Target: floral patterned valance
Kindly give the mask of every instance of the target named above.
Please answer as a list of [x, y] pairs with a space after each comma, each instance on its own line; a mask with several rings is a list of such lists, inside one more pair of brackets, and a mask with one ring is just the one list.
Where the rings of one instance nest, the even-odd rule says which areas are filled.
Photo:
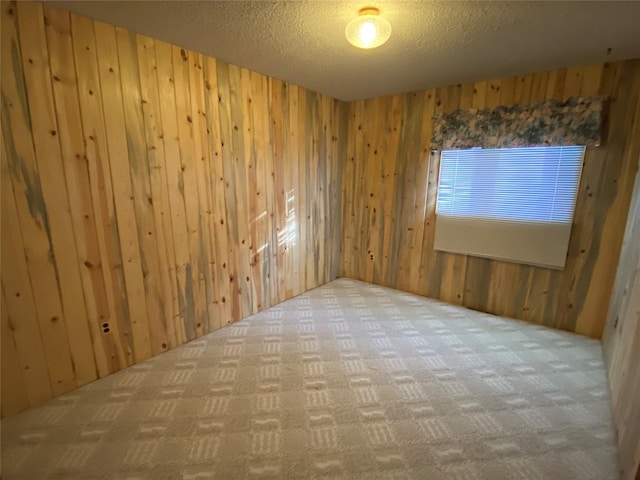
[[552, 146], [575, 145], [598, 146], [601, 140], [602, 120], [605, 97], [573, 97], [564, 102], [549, 100], [529, 106], [519, 105], [481, 110], [476, 109], [458, 110], [449, 114], [436, 114], [433, 118], [434, 129], [431, 146], [432, 150], [462, 149], [475, 147], [492, 148], [502, 148], [524, 146]]

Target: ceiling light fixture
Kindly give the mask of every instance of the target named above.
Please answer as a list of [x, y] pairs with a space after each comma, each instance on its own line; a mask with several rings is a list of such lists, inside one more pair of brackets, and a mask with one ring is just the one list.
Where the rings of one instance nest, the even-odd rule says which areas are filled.
[[347, 25], [345, 32], [346, 37], [351, 44], [359, 48], [368, 49], [375, 48], [383, 44], [389, 39], [391, 32], [391, 26], [387, 20], [379, 16], [379, 9], [371, 7], [364, 8], [359, 11], [359, 16], [351, 20]]

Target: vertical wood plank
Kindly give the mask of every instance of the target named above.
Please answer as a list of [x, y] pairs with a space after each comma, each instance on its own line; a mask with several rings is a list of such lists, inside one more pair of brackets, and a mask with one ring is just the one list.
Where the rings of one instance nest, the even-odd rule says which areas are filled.
[[137, 47], [135, 35], [121, 28], [116, 28], [116, 38], [123, 106], [125, 131], [137, 232], [140, 249], [140, 259], [147, 307], [151, 354], [156, 355], [167, 349], [167, 326], [170, 316], [167, 311], [167, 298], [163, 296], [162, 277], [165, 273], [161, 271], [159, 258], [158, 235], [153, 208], [154, 199], [152, 195], [149, 177], [149, 164], [147, 156], [147, 148], [140, 87], [139, 70], [136, 51]]
[[318, 131], [318, 101], [316, 93], [304, 90], [306, 106], [304, 110], [305, 114], [302, 120], [306, 132], [304, 136], [305, 166], [306, 175], [304, 183], [306, 188], [304, 189], [305, 197], [305, 217], [303, 217], [303, 224], [306, 228], [306, 234], [304, 241], [306, 246], [305, 261], [305, 291], [315, 284], [317, 276], [317, 259], [318, 255], [317, 244], [317, 212], [315, 211], [319, 172], [318, 171], [318, 146], [319, 142]]
[[585, 67], [572, 67], [567, 70], [564, 87], [563, 100], [567, 100], [570, 96], [579, 96], [581, 91], [581, 86], [582, 86]]
[[427, 193], [435, 191], [429, 188], [433, 181], [432, 171], [429, 166], [431, 154], [430, 146], [432, 134], [432, 118], [434, 109], [435, 91], [431, 89], [424, 92], [422, 111], [422, 127], [420, 145], [420, 149], [418, 153], [418, 163], [416, 167], [416, 188], [414, 208], [414, 224], [411, 231], [412, 237], [411, 252], [408, 259], [409, 265], [408, 273], [409, 291], [416, 293], [420, 292], [420, 286], [424, 270], [424, 265], [430, 254], [425, 243], [425, 239], [428, 235], [430, 225], [427, 220], [429, 213], [428, 197]]
[[[332, 262], [331, 267], [331, 280], [337, 278], [341, 271], [343, 247], [341, 233], [345, 221], [343, 204], [349, 200], [342, 194], [342, 187], [344, 183], [344, 166], [349, 161], [348, 154], [348, 141], [349, 107], [347, 103], [336, 100], [331, 100], [332, 104], [333, 120], [332, 136], [333, 148], [333, 167], [332, 174], [328, 180], [330, 186], [329, 195], [332, 202], [328, 213], [333, 217], [329, 223], [331, 231], [330, 238]], [[342, 212], [342, 217], [339, 223], [335, 218], [338, 212]]]
[[265, 90], [268, 115], [265, 119], [265, 133], [269, 135], [269, 151], [265, 170], [267, 189], [267, 208], [269, 209], [268, 230], [270, 238], [269, 258], [270, 304], [275, 305], [282, 301], [284, 297], [284, 284], [282, 270], [284, 266], [282, 252], [280, 245], [280, 233], [283, 229], [284, 191], [283, 175], [279, 172], [282, 156], [282, 126], [283, 122], [282, 115], [282, 83], [272, 78], [264, 78]]
[[207, 244], [204, 237], [205, 233], [200, 229], [201, 217], [196, 164], [193, 124], [193, 114], [191, 108], [189, 63], [193, 60], [194, 54], [178, 47], [173, 46], [171, 49], [173, 58], [176, 110], [180, 158], [181, 182], [178, 186], [184, 202], [188, 238], [189, 262], [186, 267], [192, 286], [195, 336], [199, 337], [209, 329], [207, 287], [211, 277], [208, 277], [209, 267], [203, 247]]
[[150, 357], [152, 353], [151, 338], [143, 274], [143, 270], [134, 200], [134, 190], [131, 182], [129, 157], [120, 74], [115, 28], [110, 25], [94, 22], [96, 49], [102, 98], [102, 105], [112, 187], [118, 225], [119, 243], [122, 256], [124, 275], [127, 294], [127, 303], [130, 316], [134, 361], [139, 362]]
[[354, 251], [358, 247], [354, 237], [355, 219], [354, 204], [357, 193], [355, 187], [357, 175], [356, 166], [360, 161], [356, 165], [355, 156], [355, 143], [357, 132], [355, 125], [355, 106], [361, 104], [361, 102], [352, 102], [346, 106], [346, 121], [347, 131], [352, 132], [345, 141], [345, 157], [342, 169], [341, 195], [342, 201], [340, 263], [340, 274], [343, 276], [352, 276], [357, 279], [358, 277], [353, 264]]
[[413, 205], [416, 181], [421, 181], [412, 174], [419, 148], [414, 139], [421, 134], [423, 94], [414, 92], [396, 98], [392, 103], [386, 126], [390, 133], [384, 142], [376, 145], [373, 155], [382, 167], [379, 177], [380, 185], [376, 193], [379, 197], [377, 204], [381, 221], [381, 241], [375, 254], [379, 267], [379, 283], [397, 285], [400, 280], [408, 276], [408, 263], [402, 254], [398, 255], [390, 253], [409, 251], [410, 235], [395, 228], [395, 223], [399, 221], [412, 226]]
[[260, 260], [261, 228], [264, 218], [260, 205], [261, 204], [258, 165], [255, 132], [257, 120], [260, 114], [253, 104], [253, 93], [250, 70], [240, 69], [240, 82], [242, 94], [242, 109], [240, 117], [244, 120], [244, 127], [241, 131], [244, 151], [245, 155], [246, 175], [247, 180], [245, 197], [247, 202], [248, 224], [248, 250], [249, 273], [245, 280], [246, 288], [250, 289], [252, 301], [252, 313], [260, 310], [264, 297], [263, 285], [261, 280], [263, 273], [263, 264]]
[[102, 325], [110, 322], [110, 314], [107, 300], [107, 288], [104, 281], [95, 219], [93, 211], [87, 155], [84, 145], [84, 136], [77, 90], [77, 82], [71, 38], [69, 13], [60, 10], [48, 8], [45, 12], [46, 22], [46, 32], [50, 55], [50, 63], [61, 153], [71, 217], [86, 308], [86, 313], [93, 346], [98, 376], [104, 376], [117, 370], [117, 362], [112, 333], [104, 334]]
[[155, 47], [160, 117], [162, 129], [162, 142], [165, 153], [165, 167], [172, 232], [174, 244], [176, 287], [178, 306], [178, 315], [176, 319], [176, 342], [180, 344], [196, 338], [196, 319], [193, 280], [192, 271], [189, 254], [189, 245], [184, 196], [184, 185], [176, 109], [175, 88], [172, 48], [169, 44], [155, 40]]
[[21, 56], [16, 21], [16, 4], [3, 5], [2, 43], [3, 49], [11, 48], [2, 52], [3, 133], [20, 226], [29, 273], [30, 282], [34, 289], [33, 296], [40, 299], [35, 305], [52, 386], [57, 396], [74, 388], [75, 381], [65, 319], [63, 314], [55, 267], [49, 255], [53, 248], [48, 213], [45, 203], [32, 137], [33, 121], [29, 108], [23, 64], [29, 61]]
[[274, 242], [273, 248], [276, 258], [273, 273], [277, 281], [277, 301], [279, 302], [286, 298], [286, 283], [285, 264], [288, 253], [286, 249], [287, 219], [287, 193], [285, 183], [285, 176], [284, 125], [283, 100], [284, 85], [282, 81], [277, 79], [269, 79], [270, 91], [271, 133], [273, 153], [273, 179], [274, 183], [273, 194], [274, 218], [273, 224]]
[[77, 92], [81, 116], [83, 137], [89, 178], [89, 187], [96, 226], [101, 269], [104, 280], [109, 317], [108, 321], [101, 325], [101, 335], [108, 353], [109, 368], [114, 371], [134, 363], [131, 323], [125, 285], [123, 264], [121, 255], [108, 150], [102, 105], [102, 95], [99, 78], [93, 22], [85, 17], [71, 14], [71, 29], [73, 53], [76, 68]]
[[267, 281], [269, 284], [269, 306], [279, 303], [278, 281], [277, 258], [277, 233], [275, 227], [275, 196], [276, 192], [275, 173], [274, 143], [271, 126], [272, 122], [271, 83], [271, 79], [260, 75], [262, 96], [261, 99], [263, 111], [262, 122], [262, 131], [265, 138], [265, 143], [266, 155], [264, 156], [265, 162], [265, 188], [267, 219], [266, 241], [268, 245], [268, 252], [265, 252], [268, 270]]
[[300, 142], [299, 137], [300, 133], [298, 120], [299, 112], [298, 106], [299, 98], [299, 88], [294, 85], [288, 85], [288, 107], [289, 125], [288, 146], [287, 151], [290, 195], [287, 200], [290, 205], [290, 235], [291, 261], [289, 274], [291, 279], [291, 295], [296, 296], [302, 292], [301, 285], [305, 278], [300, 268], [301, 258], [301, 250], [304, 246], [301, 234], [300, 224], [304, 222], [304, 218], [300, 208], [300, 197], [302, 193], [299, 187], [300, 174], [299, 147]]
[[52, 92], [51, 78], [42, 4], [21, 2], [18, 6], [18, 19], [20, 44], [23, 55], [23, 67], [32, 122], [34, 149], [45, 203], [57, 208], [49, 208], [47, 213], [53, 249], [53, 254], [60, 290], [64, 318], [73, 365], [75, 386], [81, 386], [95, 379], [97, 375], [82, 286], [69, 203], [67, 196], [55, 108]]
[[25, 385], [22, 375], [20, 363], [17, 350], [12, 333], [12, 325], [6, 307], [5, 293], [3, 289], [2, 294], [0, 309], [2, 357], [1, 358], [1, 387], [3, 392], [1, 405], [0, 409], [3, 417], [17, 413], [29, 407], [29, 401]]
[[[29, 268], [25, 257], [26, 249], [23, 241], [18, 211], [16, 207], [9, 166], [8, 152], [5, 148], [4, 135], [3, 131], [1, 174], [2, 215], [0, 216], [2, 237], [1, 250], [3, 297], [2, 301], [3, 321], [2, 381], [5, 381], [4, 362], [10, 362], [11, 358], [5, 358], [5, 340], [8, 356], [15, 347], [19, 367], [27, 399], [27, 405], [20, 397], [19, 391], [15, 396], [2, 386], [2, 403], [12, 412], [14, 406], [19, 410], [42, 403], [52, 398], [54, 393], [51, 382], [56, 372], [48, 362], [47, 353], [52, 350], [46, 343], [49, 339], [44, 338], [38, 321], [34, 295], [29, 278]], [[4, 108], [3, 110], [3, 128], [7, 125]], [[7, 381], [12, 378], [11, 370], [7, 374]], [[15, 162], [15, 150], [12, 154]]]
[[267, 93], [264, 88], [261, 75], [250, 71], [249, 78], [251, 93], [251, 121], [252, 143], [252, 175], [255, 175], [255, 181], [249, 182], [255, 185], [255, 191], [250, 189], [249, 194], [252, 199], [254, 215], [252, 219], [252, 254], [251, 259], [254, 290], [258, 296], [257, 309], [262, 310], [271, 304], [271, 284], [270, 280], [271, 252], [271, 238], [268, 234], [271, 217], [271, 212], [268, 202], [268, 192], [271, 188], [271, 170], [268, 166], [267, 158], [271, 156], [269, 131], [264, 128], [268, 116], [267, 107]]
[[220, 100], [219, 95], [217, 73], [217, 61], [207, 56], [204, 67], [206, 112], [207, 128], [209, 132], [210, 184], [213, 200], [213, 230], [214, 250], [213, 259], [215, 270], [215, 281], [221, 326], [230, 323], [234, 318], [231, 308], [231, 299], [232, 291], [228, 273], [230, 260], [228, 242], [228, 226], [225, 221], [227, 207], [225, 196], [225, 177], [223, 165], [222, 144], [219, 107]]
[[164, 317], [166, 321], [166, 335], [169, 349], [182, 343], [181, 339], [182, 321], [178, 304], [177, 273], [171, 211], [166, 170], [165, 152], [163, 139], [164, 133], [161, 121], [155, 43], [152, 38], [138, 35], [136, 41], [138, 64], [140, 80], [140, 91], [144, 123], [144, 130], [151, 196], [149, 202], [152, 206], [155, 225], [162, 297], [164, 301]]
[[604, 65], [602, 64], [596, 64], [584, 67], [583, 79], [580, 91], [580, 96], [589, 96], [598, 94], [601, 82]]
[[218, 62], [212, 58], [207, 58], [205, 65], [205, 77], [207, 108], [207, 127], [210, 131], [209, 142], [211, 169], [211, 186], [214, 196], [214, 225], [215, 253], [214, 259], [216, 270], [215, 278], [222, 325], [232, 322], [236, 318], [232, 310], [232, 297], [233, 293], [232, 284], [229, 280], [229, 270], [232, 263], [232, 257], [229, 252], [228, 236], [229, 238], [228, 228], [225, 222], [227, 207], [225, 194], [226, 186], [226, 181], [223, 162], [223, 141], [221, 129], [219, 105], [221, 101], [218, 86]]
[[248, 310], [246, 303], [246, 293], [242, 295], [239, 278], [239, 269], [240, 253], [238, 248], [239, 242], [238, 226], [236, 222], [228, 223], [229, 218], [237, 218], [236, 189], [237, 185], [235, 171], [234, 147], [232, 138], [231, 103], [231, 94], [229, 82], [229, 65], [223, 62], [216, 61], [217, 75], [221, 149], [224, 195], [226, 208], [224, 218], [221, 219], [221, 225], [225, 225], [228, 241], [228, 251], [229, 259], [227, 271], [231, 292], [231, 313], [234, 321], [242, 318], [243, 311]]
[[296, 137], [296, 127], [292, 117], [297, 115], [297, 106], [292, 106], [293, 95], [297, 96], [297, 92], [292, 94], [290, 85], [283, 83], [282, 105], [283, 111], [283, 143], [282, 164], [284, 172], [284, 205], [285, 212], [284, 229], [280, 239], [284, 250], [285, 297], [291, 297], [295, 295], [294, 286], [297, 280], [296, 275], [297, 246], [298, 231], [297, 227], [298, 221], [298, 213], [296, 209], [296, 191], [294, 184], [297, 174], [297, 144], [291, 139]]
[[[307, 244], [308, 212], [306, 183], [309, 175], [309, 153], [307, 149], [308, 143], [306, 120], [307, 110], [307, 94], [306, 90], [302, 88], [297, 88], [297, 104], [298, 110], [296, 118], [297, 122], [298, 171], [296, 189], [296, 205], [298, 213], [298, 218], [297, 265], [298, 273], [296, 285], [294, 286], [295, 292], [300, 293], [306, 291], [307, 273], [306, 256], [308, 252], [309, 245]], [[291, 147], [295, 148], [295, 144]]]
[[246, 131], [249, 126], [250, 118], [243, 118], [245, 100], [242, 96], [248, 93], [243, 89], [242, 76], [242, 69], [233, 65], [228, 65], [229, 102], [228, 121], [231, 144], [233, 149], [230, 168], [231, 175], [230, 181], [233, 185], [233, 189], [228, 191], [235, 196], [227, 204], [236, 210], [233, 214], [238, 221], [233, 223], [236, 231], [235, 243], [233, 247], [235, 255], [235, 263], [238, 285], [238, 293], [240, 297], [241, 318], [254, 313], [255, 301], [250, 280], [250, 215], [248, 201], [249, 178], [248, 173], [250, 162], [250, 157], [248, 136]]
[[376, 193], [374, 193], [378, 179], [381, 174], [382, 167], [381, 162], [376, 162], [374, 158], [375, 144], [377, 138], [373, 119], [381, 115], [377, 107], [382, 103], [374, 99], [367, 99], [364, 107], [368, 114], [364, 117], [362, 125], [363, 135], [361, 150], [366, 167], [361, 170], [361, 175], [363, 179], [364, 207], [361, 214], [362, 222], [362, 238], [367, 242], [361, 246], [366, 250], [366, 255], [361, 256], [360, 268], [364, 275], [365, 282], [375, 282], [377, 258], [374, 253], [378, 242], [378, 218]]
[[221, 325], [215, 291], [213, 272], [213, 259], [211, 255], [213, 227], [213, 205], [209, 181], [210, 176], [209, 165], [209, 158], [204, 100], [203, 61], [201, 54], [190, 54], [188, 63], [189, 79], [189, 88], [191, 111], [191, 122], [194, 150], [194, 162], [197, 188], [198, 220], [198, 247], [200, 258], [200, 266], [201, 278], [204, 277], [204, 289], [206, 293], [206, 302], [207, 322], [205, 331], [209, 331], [219, 328]]

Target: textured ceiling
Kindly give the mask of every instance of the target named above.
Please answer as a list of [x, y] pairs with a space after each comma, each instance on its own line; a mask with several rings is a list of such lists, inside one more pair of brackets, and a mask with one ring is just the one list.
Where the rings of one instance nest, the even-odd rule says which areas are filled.
[[[589, 1], [551, 2], [525, 1], [497, 2], [441, 1], [259, 1], [57, 1], [52, 4], [236, 64], [344, 100], [352, 100], [433, 87], [586, 64], [640, 57], [640, 2]], [[384, 45], [374, 50], [360, 50], [350, 45], [343, 34], [345, 26], [363, 6], [376, 6], [392, 25], [392, 38]]]

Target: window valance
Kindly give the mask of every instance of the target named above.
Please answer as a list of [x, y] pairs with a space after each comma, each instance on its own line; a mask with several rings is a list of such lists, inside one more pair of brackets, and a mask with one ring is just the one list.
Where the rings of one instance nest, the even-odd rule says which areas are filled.
[[590, 97], [572, 97], [563, 103], [552, 99], [532, 105], [501, 106], [494, 109], [463, 109], [447, 114], [437, 114], [433, 116], [434, 129], [431, 146], [431, 150], [440, 150], [463, 149], [476, 147], [489, 148], [498, 148], [526, 146], [556, 146], [575, 145], [596, 146], [600, 144], [602, 132], [605, 97], [594, 96]]

